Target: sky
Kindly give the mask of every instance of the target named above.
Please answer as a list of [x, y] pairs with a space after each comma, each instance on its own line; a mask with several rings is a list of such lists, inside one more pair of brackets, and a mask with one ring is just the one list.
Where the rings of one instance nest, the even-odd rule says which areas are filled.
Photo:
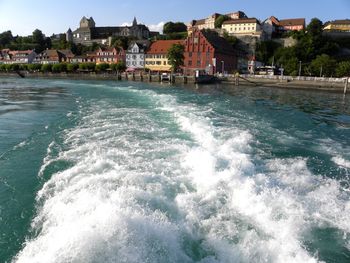
[[330, 20], [350, 18], [350, 0], [236, 0], [178, 0], [174, 1], [168, 0], [105, 0], [101, 1], [93, 0], [0, 0], [0, 33], [9, 30], [15, 35], [29, 36], [35, 29], [39, 29], [48, 36], [54, 33], [64, 33], [70, 28], [74, 30], [78, 28], [80, 19], [84, 16], [93, 17], [97, 26], [116, 26], [131, 23], [135, 15], [139, 22], [147, 25], [152, 30], [161, 30], [164, 23], [170, 21], [187, 23], [192, 20], [204, 18], [214, 13], [230, 13], [240, 10], [246, 13], [248, 17], [256, 17], [262, 21], [273, 15], [280, 19], [293, 18], [305, 18], [308, 23], [314, 16], [325, 22]]

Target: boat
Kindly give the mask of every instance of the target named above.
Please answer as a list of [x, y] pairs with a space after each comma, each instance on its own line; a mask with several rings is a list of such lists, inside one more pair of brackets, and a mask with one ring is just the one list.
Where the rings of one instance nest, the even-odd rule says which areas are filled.
[[170, 82], [170, 75], [167, 73], [162, 73], [161, 76], [161, 82]]
[[212, 75], [210, 75], [205, 72], [197, 70], [196, 72], [195, 79], [195, 83], [198, 84], [205, 84], [214, 83], [216, 81], [216, 77]]

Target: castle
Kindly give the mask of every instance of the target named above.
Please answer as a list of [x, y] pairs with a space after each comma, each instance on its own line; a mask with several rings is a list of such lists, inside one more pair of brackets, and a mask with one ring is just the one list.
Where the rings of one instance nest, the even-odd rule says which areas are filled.
[[66, 38], [68, 42], [73, 42], [76, 44], [82, 44], [87, 46], [91, 46], [94, 43], [106, 45], [112, 37], [130, 37], [138, 39], [148, 39], [155, 32], [150, 32], [147, 26], [142, 24], [138, 24], [135, 17], [131, 26], [105, 27], [96, 27], [95, 21], [92, 17], [88, 18], [84, 16], [80, 22], [80, 27], [72, 32], [71, 28], [66, 32]]

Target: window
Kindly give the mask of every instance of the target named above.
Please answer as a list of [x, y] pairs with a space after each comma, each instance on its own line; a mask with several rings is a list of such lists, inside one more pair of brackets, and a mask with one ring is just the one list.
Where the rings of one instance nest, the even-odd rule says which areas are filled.
[[192, 57], [192, 52], [189, 52], [189, 57]]
[[188, 66], [192, 66], [192, 61], [190, 59], [188, 62]]
[[200, 57], [201, 56], [201, 52], [197, 52], [197, 56]]
[[163, 65], [166, 65], [167, 64], [165, 60], [163, 63]]
[[199, 60], [197, 60], [197, 65], [198, 67], [201, 66], [201, 61]]

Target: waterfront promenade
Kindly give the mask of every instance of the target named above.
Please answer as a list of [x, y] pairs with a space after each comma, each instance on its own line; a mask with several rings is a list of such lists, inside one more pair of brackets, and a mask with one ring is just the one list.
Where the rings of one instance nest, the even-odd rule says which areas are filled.
[[[284, 76], [250, 75], [240, 75], [237, 82], [237, 76], [233, 75], [227, 75], [223, 76], [218, 76], [215, 83], [222, 83], [245, 87], [254, 86], [283, 88], [296, 89], [315, 90], [342, 93], [349, 93], [350, 87], [346, 87], [346, 82], [347, 78], [330, 78], [310, 77], [300, 76], [302, 77]], [[104, 80], [129, 81], [144, 82], [152, 82], [157, 83], [161, 82], [161, 75], [157, 74], [141, 73], [121, 73], [119, 74], [114, 72], [104, 73], [97, 73], [93, 72], [89, 73], [58, 73], [27, 72], [23, 73], [26, 78], [47, 78], [70, 79], [81, 79]], [[197, 79], [192, 75], [185, 76], [183, 75], [174, 75], [171, 82], [177, 84], [195, 84]], [[0, 73], [0, 77], [19, 77], [18, 73]]]

